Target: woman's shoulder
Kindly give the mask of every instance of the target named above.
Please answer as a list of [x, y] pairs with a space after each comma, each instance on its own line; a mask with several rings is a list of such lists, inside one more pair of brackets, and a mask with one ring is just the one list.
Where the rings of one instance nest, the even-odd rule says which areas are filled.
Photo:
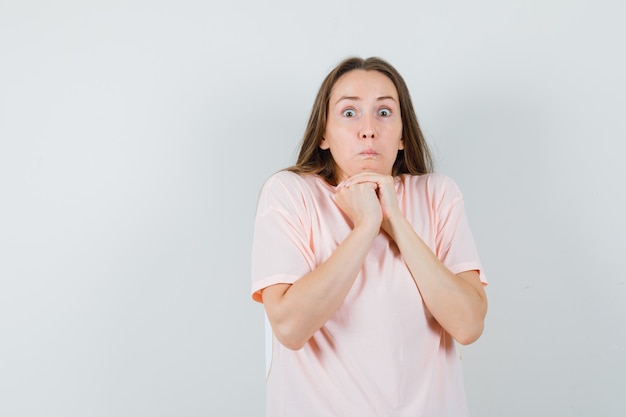
[[301, 181], [302, 179], [300, 175], [290, 171], [286, 170], [281, 170], [274, 173], [267, 178], [264, 185], [279, 183], [296, 183]]
[[317, 175], [313, 174], [303, 174], [297, 173], [287, 170], [282, 170], [273, 174], [265, 180], [261, 190], [261, 194], [271, 194], [278, 193], [282, 195], [318, 196], [320, 193], [324, 194], [331, 192], [333, 187], [327, 183], [324, 179]]
[[402, 181], [405, 185], [406, 189], [425, 193], [433, 197], [447, 195], [448, 197], [453, 196], [461, 196], [461, 192], [455, 181], [448, 175], [440, 173], [428, 173], [426, 174], [416, 175], [406, 174], [402, 175]]
[[263, 209], [286, 210], [304, 213], [303, 212], [318, 205], [314, 202], [328, 200], [328, 195], [333, 193], [332, 186], [328, 185], [322, 178], [316, 175], [308, 174], [299, 174], [286, 170], [282, 170], [271, 175], [264, 183], [259, 194], [258, 207]]
[[428, 173], [419, 175], [403, 174], [401, 177], [403, 182], [414, 185], [423, 187], [427, 187], [448, 188], [446, 187], [458, 188], [456, 182], [449, 176], [445, 174], [441, 173]]
[[316, 187], [322, 185], [325, 181], [317, 175], [311, 174], [302, 174], [287, 170], [282, 170], [273, 174], [267, 178], [264, 184], [264, 187], [277, 185], [296, 186], [310, 186]]

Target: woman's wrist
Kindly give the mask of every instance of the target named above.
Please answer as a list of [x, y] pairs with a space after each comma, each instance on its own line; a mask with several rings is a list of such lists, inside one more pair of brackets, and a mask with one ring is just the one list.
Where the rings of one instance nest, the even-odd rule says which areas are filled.
[[396, 231], [406, 227], [408, 222], [401, 212], [399, 212], [392, 215], [386, 217], [386, 218], [382, 225], [383, 229], [389, 236], [395, 239]]
[[380, 227], [381, 227], [380, 223], [375, 222], [371, 221], [364, 221], [354, 225], [353, 232], [359, 234], [362, 238], [366, 238], [371, 237], [372, 239], [377, 236], [380, 231]]

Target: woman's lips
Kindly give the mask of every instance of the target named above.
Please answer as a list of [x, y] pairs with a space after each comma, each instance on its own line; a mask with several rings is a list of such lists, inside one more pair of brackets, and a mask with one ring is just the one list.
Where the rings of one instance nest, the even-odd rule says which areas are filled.
[[378, 154], [375, 150], [371, 149], [367, 149], [363, 151], [359, 154], [366, 156], [377, 156]]

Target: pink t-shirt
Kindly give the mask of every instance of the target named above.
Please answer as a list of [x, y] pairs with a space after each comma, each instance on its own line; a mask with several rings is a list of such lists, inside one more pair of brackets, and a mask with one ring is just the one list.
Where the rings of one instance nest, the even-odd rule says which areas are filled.
[[[382, 232], [375, 240], [363, 266], [344, 302], [331, 318], [299, 351], [290, 350], [273, 338], [272, 361], [267, 380], [267, 417], [367, 417], [373, 416], [414, 417], [468, 417], [461, 365], [453, 340], [440, 326], [425, 307], [415, 283], [396, 246]], [[261, 302], [262, 288], [279, 283], [293, 283], [325, 261], [351, 231], [350, 223], [333, 200], [335, 188], [318, 176], [281, 171], [267, 180], [259, 196], [254, 235], [252, 263], [252, 299]], [[482, 268], [464, 211], [462, 195], [451, 179], [438, 173], [418, 176], [404, 175], [395, 180], [400, 208], [417, 233], [447, 267], [454, 273], [472, 270], [479, 270], [484, 283]]]

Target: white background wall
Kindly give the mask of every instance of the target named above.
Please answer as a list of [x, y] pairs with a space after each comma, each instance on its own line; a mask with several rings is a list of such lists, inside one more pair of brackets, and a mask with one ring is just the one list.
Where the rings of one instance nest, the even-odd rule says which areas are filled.
[[264, 416], [263, 308], [251, 301], [249, 291], [251, 233], [257, 193], [266, 176], [292, 163], [315, 94], [324, 75], [346, 55], [381, 56], [396, 66], [409, 84], [421, 124], [434, 148], [439, 170], [455, 178], [465, 193], [469, 216], [490, 281], [490, 309], [484, 337], [463, 351], [470, 404], [474, 416], [626, 416], [626, 280], [623, 262], [626, 246], [625, 127], [626, 102], [625, 3], [620, 0], [413, 1], [309, 2], [241, 2], [116, 0], [80, 2], [0, 0], [0, 416]]

